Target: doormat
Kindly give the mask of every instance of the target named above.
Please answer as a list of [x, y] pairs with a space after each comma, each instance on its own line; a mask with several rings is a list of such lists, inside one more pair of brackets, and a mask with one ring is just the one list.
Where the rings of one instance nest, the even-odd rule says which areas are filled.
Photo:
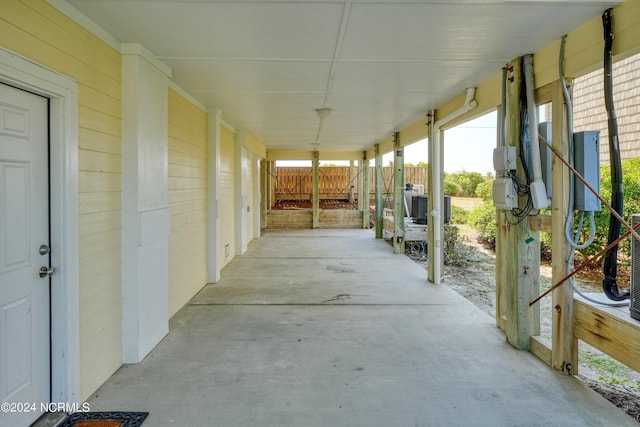
[[148, 415], [148, 412], [78, 412], [70, 415], [59, 427], [140, 427]]

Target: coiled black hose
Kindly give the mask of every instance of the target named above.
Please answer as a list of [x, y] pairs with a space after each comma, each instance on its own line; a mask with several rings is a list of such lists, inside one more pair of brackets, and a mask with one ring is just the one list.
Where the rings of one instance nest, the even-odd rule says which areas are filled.
[[[618, 137], [617, 119], [614, 107], [613, 96], [612, 56], [613, 40], [613, 29], [611, 13], [611, 9], [607, 9], [602, 16], [605, 46], [604, 51], [604, 92], [608, 123], [608, 137], [610, 157], [611, 183], [612, 187], [611, 206], [619, 215], [623, 215], [623, 192], [621, 158]], [[608, 298], [615, 301], [621, 301], [629, 298], [629, 291], [622, 292], [618, 289], [616, 281], [617, 273], [617, 262], [618, 244], [605, 253], [604, 268], [603, 291]], [[620, 236], [621, 223], [612, 213], [610, 216], [607, 246]]]

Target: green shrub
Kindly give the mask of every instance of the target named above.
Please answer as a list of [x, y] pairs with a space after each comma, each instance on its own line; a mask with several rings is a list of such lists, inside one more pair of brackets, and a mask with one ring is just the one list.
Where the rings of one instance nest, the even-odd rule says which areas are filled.
[[486, 179], [478, 172], [469, 172], [463, 171], [458, 173], [448, 174], [444, 178], [448, 178], [459, 185], [461, 189], [461, 196], [468, 197], [473, 197], [476, 192], [476, 187]]
[[458, 226], [453, 225], [445, 225], [444, 230], [444, 257], [443, 261], [446, 266], [462, 266], [470, 261], [468, 260], [474, 256], [474, 248], [466, 244], [466, 237], [459, 234]]
[[[635, 213], [640, 213], [640, 157], [635, 159], [627, 160], [622, 162], [624, 197], [623, 202], [624, 206], [623, 211], [623, 217], [627, 222], [631, 223], [631, 216]], [[604, 205], [601, 211], [595, 213], [596, 231], [596, 236], [593, 244], [580, 252], [587, 256], [591, 256], [599, 252], [607, 246], [608, 230], [610, 213]], [[600, 172], [601, 182], [600, 189], [600, 193], [605, 200], [610, 204], [611, 198], [611, 191], [610, 170], [610, 166], [602, 166]], [[620, 259], [621, 265], [627, 265], [630, 259], [630, 239], [624, 239], [619, 246]], [[588, 222], [582, 235], [587, 236], [589, 231]], [[625, 227], [621, 227], [621, 233], [624, 233]]]
[[495, 248], [496, 234], [497, 230], [496, 217], [496, 210], [492, 202], [487, 202], [475, 208], [469, 213], [468, 218], [469, 225], [470, 225], [479, 232], [481, 242], [490, 247]]
[[444, 194], [452, 196], [461, 196], [462, 194], [462, 190], [460, 186], [455, 182], [450, 180], [445, 179], [443, 188]]
[[465, 224], [467, 223], [468, 215], [468, 211], [460, 207], [451, 205], [451, 214], [450, 223], [453, 224]]
[[483, 199], [484, 202], [492, 201], [493, 179], [487, 179], [476, 186], [475, 196]]

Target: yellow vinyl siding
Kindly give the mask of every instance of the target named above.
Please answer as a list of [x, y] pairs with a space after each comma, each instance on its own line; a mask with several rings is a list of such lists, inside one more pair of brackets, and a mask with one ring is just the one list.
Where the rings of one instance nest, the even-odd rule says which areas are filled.
[[[235, 256], [235, 243], [236, 221], [235, 214], [236, 210], [235, 197], [235, 135], [233, 131], [222, 124], [221, 128], [220, 151], [220, 190], [221, 234], [219, 255], [220, 267], [224, 267]], [[228, 256], [225, 255], [225, 249], [228, 244]]]
[[169, 204], [171, 211], [171, 231], [169, 245], [169, 315], [172, 316], [198, 292], [207, 283], [207, 123], [206, 113], [170, 88], [168, 94], [169, 178]]
[[267, 153], [266, 152], [266, 146], [263, 144], [249, 132], [246, 132], [245, 142], [246, 148], [255, 154], [260, 158], [266, 158]]
[[80, 282], [80, 399], [85, 399], [122, 364], [121, 241], [121, 61], [119, 53], [42, 0], [0, 0], [0, 45], [78, 81], [79, 142]]

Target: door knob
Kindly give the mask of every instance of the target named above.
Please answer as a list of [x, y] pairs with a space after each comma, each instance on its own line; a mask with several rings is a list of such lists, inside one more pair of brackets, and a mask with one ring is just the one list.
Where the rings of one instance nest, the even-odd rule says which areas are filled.
[[51, 267], [42, 266], [39, 271], [39, 276], [42, 278], [48, 277], [52, 276], [55, 272], [55, 268]]

